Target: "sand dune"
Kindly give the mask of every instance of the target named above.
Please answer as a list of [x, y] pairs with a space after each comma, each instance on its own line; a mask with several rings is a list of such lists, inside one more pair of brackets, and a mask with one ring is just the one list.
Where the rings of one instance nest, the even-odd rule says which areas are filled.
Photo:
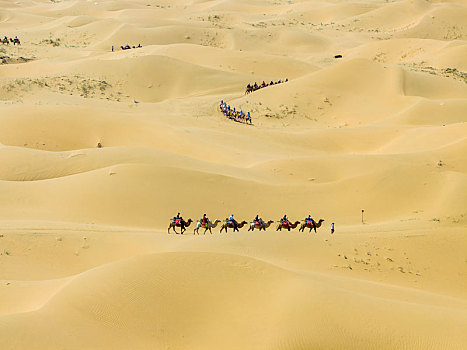
[[[22, 45], [0, 45], [0, 244], [0, 348], [5, 349], [386, 349], [464, 349], [467, 343], [466, 259], [467, 197], [467, 34], [465, 1], [235, 1], [31, 1], [0, 1], [1, 36], [20, 37]], [[251, 221], [256, 214], [275, 221], [266, 232], [240, 232], [193, 234], [193, 223], [184, 235], [166, 234], [169, 219], [178, 213], [197, 221], [203, 214], [222, 221], [233, 212], [238, 220]], [[293, 222], [309, 215], [326, 220], [317, 232], [276, 231], [277, 221], [286, 213]], [[253, 115], [253, 125], [238, 124], [219, 113], [219, 100]], [[289, 80], [245, 95], [246, 83]], [[121, 50], [126, 43], [143, 48]], [[335, 222], [336, 232], [330, 236], [330, 223]]]

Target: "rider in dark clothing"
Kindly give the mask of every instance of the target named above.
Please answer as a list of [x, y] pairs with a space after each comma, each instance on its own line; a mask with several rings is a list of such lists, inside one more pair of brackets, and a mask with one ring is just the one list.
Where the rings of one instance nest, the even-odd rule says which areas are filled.
[[287, 224], [288, 231], [290, 231], [290, 223], [287, 217], [287, 215], [284, 215], [283, 219], [282, 217], [282, 222]]
[[177, 213], [177, 217], [176, 215], [173, 219], [174, 224], [177, 224], [177, 220], [178, 222], [179, 223], [181, 228], [182, 228], [182, 232], [184, 229], [185, 223], [183, 219], [180, 215], [180, 213]]
[[204, 226], [208, 223], [209, 219], [207, 218], [206, 214], [204, 214], [201, 220], [202, 227], [203, 226]]

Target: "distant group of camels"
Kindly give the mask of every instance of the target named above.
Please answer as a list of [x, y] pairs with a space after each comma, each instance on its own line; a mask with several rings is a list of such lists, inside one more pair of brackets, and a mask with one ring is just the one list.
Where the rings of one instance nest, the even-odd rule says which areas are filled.
[[240, 122], [252, 124], [252, 119], [251, 117], [250, 112], [244, 113], [241, 109], [240, 111], [236, 111], [235, 106], [232, 110], [231, 108], [225, 101], [221, 100], [219, 106], [220, 110], [224, 115], [230, 119]]
[[[231, 220], [225, 219], [224, 221], [216, 220], [213, 222], [209, 219], [204, 225], [201, 220], [197, 221], [193, 234], [199, 234], [199, 229], [204, 227], [204, 235], [208, 230], [212, 235], [212, 229], [217, 227], [219, 223], [224, 222], [221, 226], [220, 233], [224, 230], [227, 232], [229, 227], [235, 231], [239, 231], [238, 228], [242, 228], [249, 223], [249, 228], [248, 231], [261, 230], [265, 231], [276, 221], [272, 220], [266, 222], [261, 219], [257, 221], [248, 222], [244, 221], [237, 223]], [[303, 232], [307, 227], [311, 233], [312, 228], [316, 233], [316, 229], [320, 227], [325, 220], [321, 218], [318, 222], [306, 219], [301, 221], [292, 222], [281, 220], [277, 221], [279, 223], [276, 229], [276, 231], [295, 229], [300, 224], [299, 232]], [[186, 230], [194, 221], [191, 219], [185, 220], [181, 218], [174, 220], [172, 219], [169, 224], [168, 233], [172, 230], [177, 234], [176, 227], [182, 228], [180, 234], [183, 234]]]
[[2, 39], [1, 40], [2, 44], [7, 45], [11, 44], [10, 43], [10, 42], [14, 44], [14, 45], [19, 44], [17, 45], [21, 45], [21, 44], [20, 40], [16, 37], [13, 39], [14, 38], [9, 38], [9, 40], [6, 36]]
[[259, 85], [255, 82], [254, 84], [250, 84], [250, 83], [246, 86], [245, 95], [249, 94], [253, 92], [266, 87], [275, 85], [280, 84], [286, 82], [288, 82], [288, 78], [284, 79], [286, 80], [279, 80], [276, 82], [271, 81], [270, 83], [267, 83], [264, 81], [260, 84]]

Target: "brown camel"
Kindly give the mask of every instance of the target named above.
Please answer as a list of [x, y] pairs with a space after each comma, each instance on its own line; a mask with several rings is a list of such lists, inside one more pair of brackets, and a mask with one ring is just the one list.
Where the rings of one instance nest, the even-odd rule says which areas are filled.
[[204, 228], [205, 230], [203, 234], [205, 234], [208, 229], [212, 235], [212, 228], [214, 228], [218, 226], [216, 225], [222, 221], [220, 220], [215, 220], [215, 221], [213, 224], [209, 219], [207, 223], [208, 224], [202, 225], [201, 221], [197, 221], [196, 227], [194, 230], [194, 235], [196, 232], [199, 236], [199, 228]]
[[227, 228], [233, 228], [233, 231], [239, 231], [238, 228], [242, 228], [244, 225], [248, 223], [249, 222], [243, 221], [241, 223], [237, 223], [236, 228], [233, 222], [226, 219], [226, 221], [221, 227], [220, 234], [225, 229], [226, 233], [227, 232]]
[[300, 223], [300, 221], [296, 221], [295, 223], [285, 223], [281, 220], [276, 230], [277, 231], [281, 231], [283, 229], [288, 229], [286, 230], [290, 231], [290, 229], [295, 229]]
[[172, 219], [169, 224], [168, 231], [169, 235], [171, 227], [177, 235], [179, 233], [174, 229], [177, 227], [181, 227], [181, 233], [182, 235], [185, 230], [186, 232], [186, 227], [189, 227], [190, 225], [193, 221], [192, 219], [188, 219], [188, 221], [184, 221], [183, 219], [179, 219], [174, 222], [173, 219]]
[[1, 39], [2, 44], [6, 44], [9, 45], [9, 41], [8, 38], [5, 37], [4, 39]]
[[264, 230], [266, 231], [266, 227], [267, 228], [274, 222], [273, 220], [269, 220], [267, 223], [261, 220], [261, 222], [260, 223], [256, 222], [251, 222], [248, 231], [253, 231], [255, 228], [261, 230], [259, 231]]
[[320, 219], [319, 222], [315, 222], [313, 219], [311, 222], [308, 222], [307, 220], [303, 223], [299, 229], [299, 232], [303, 232], [305, 228], [309, 228], [310, 229], [309, 231], [310, 233], [313, 228], [316, 234], [316, 229], [322, 226], [322, 222], [326, 221], [324, 219]]

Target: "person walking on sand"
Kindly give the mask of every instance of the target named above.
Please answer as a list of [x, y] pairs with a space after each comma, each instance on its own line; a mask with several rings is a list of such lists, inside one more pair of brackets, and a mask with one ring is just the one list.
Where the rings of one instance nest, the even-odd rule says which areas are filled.
[[334, 232], [334, 222], [332, 222], [331, 225], [331, 234], [335, 233]]

